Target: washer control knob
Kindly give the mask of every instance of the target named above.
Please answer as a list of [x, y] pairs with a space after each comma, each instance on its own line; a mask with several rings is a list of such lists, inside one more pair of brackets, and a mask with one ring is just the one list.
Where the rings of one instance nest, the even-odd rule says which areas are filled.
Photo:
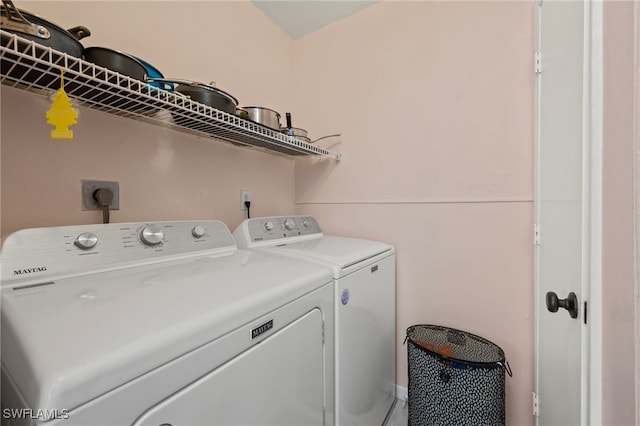
[[191, 231], [193, 237], [198, 238], [205, 236], [206, 232], [206, 228], [202, 227], [204, 226], [196, 225], [198, 226], [193, 227]]
[[310, 226], [311, 225], [309, 220], [307, 219], [309, 218], [305, 218], [305, 220], [304, 218], [302, 224], [304, 228], [309, 228]]
[[91, 249], [97, 245], [98, 239], [97, 235], [90, 232], [86, 232], [78, 235], [74, 243], [78, 248], [85, 250]]
[[148, 225], [143, 228], [140, 234], [140, 238], [144, 244], [151, 246], [157, 245], [161, 243], [164, 236], [164, 232], [159, 226], [155, 225]]
[[274, 226], [273, 222], [269, 221], [268, 220], [265, 224], [264, 222], [264, 228], [266, 231], [270, 231], [273, 230]]
[[286, 230], [290, 230], [295, 226], [295, 222], [294, 220], [290, 218], [286, 218], [284, 222], [284, 226]]

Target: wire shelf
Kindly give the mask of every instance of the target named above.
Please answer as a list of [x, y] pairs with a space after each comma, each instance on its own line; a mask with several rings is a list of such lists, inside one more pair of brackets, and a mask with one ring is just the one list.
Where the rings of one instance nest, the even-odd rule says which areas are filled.
[[341, 154], [330, 151], [261, 125], [192, 100], [183, 95], [157, 88], [148, 84], [20, 37], [0, 29], [1, 40], [0, 49], [0, 61], [1, 65], [0, 82], [5, 85], [48, 96], [60, 88], [60, 72], [64, 68], [64, 88], [68, 96], [82, 105], [111, 114], [158, 125], [197, 135], [224, 140], [235, 144], [270, 152], [292, 156], [311, 155], [340, 160]]

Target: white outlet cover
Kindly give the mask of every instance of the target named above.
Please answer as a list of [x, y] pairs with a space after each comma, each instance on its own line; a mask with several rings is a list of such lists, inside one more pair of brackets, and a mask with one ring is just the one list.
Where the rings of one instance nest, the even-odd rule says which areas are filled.
[[241, 190], [240, 192], [240, 196], [241, 210], [247, 210], [247, 208], [244, 203], [246, 201], [252, 202], [251, 201], [251, 192], [247, 190]]

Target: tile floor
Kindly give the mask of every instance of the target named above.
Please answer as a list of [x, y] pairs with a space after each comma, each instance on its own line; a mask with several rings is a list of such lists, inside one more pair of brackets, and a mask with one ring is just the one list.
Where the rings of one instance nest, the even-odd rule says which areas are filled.
[[408, 406], [403, 400], [396, 400], [395, 406], [387, 420], [384, 426], [407, 426]]

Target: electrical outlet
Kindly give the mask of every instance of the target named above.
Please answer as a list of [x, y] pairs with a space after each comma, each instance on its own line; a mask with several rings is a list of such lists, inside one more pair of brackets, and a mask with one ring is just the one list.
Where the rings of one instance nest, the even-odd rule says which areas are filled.
[[109, 208], [111, 210], [119, 210], [119, 182], [107, 181], [85, 180], [81, 180], [82, 188], [82, 211], [91, 210], [102, 210], [97, 204], [96, 200], [93, 197], [93, 193], [98, 189], [103, 188], [107, 188], [111, 190], [113, 194], [113, 200]]
[[241, 190], [240, 193], [241, 206], [241, 210], [247, 210], [247, 208], [245, 204], [246, 201], [251, 202], [251, 192], [246, 190]]

